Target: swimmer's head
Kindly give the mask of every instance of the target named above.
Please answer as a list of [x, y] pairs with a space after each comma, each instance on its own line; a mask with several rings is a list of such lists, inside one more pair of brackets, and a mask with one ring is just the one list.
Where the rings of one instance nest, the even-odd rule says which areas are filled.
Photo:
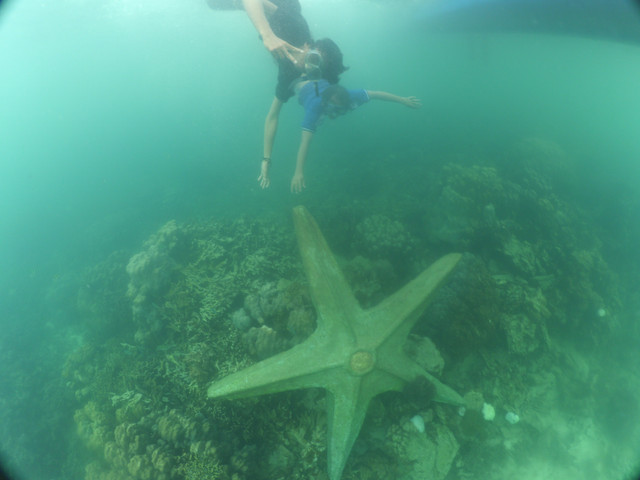
[[330, 39], [326, 38], [315, 41], [311, 46], [311, 49], [320, 52], [322, 59], [322, 78], [327, 80], [330, 84], [337, 84], [339, 81], [339, 76], [349, 68], [343, 65], [343, 56], [337, 44]]
[[351, 110], [351, 100], [348, 91], [343, 87], [339, 85], [331, 85], [322, 92], [322, 99], [323, 113], [331, 118], [335, 118], [344, 114]]

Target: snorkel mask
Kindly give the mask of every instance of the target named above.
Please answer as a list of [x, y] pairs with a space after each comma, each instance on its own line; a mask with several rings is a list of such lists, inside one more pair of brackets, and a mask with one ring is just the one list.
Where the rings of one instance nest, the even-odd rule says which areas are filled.
[[322, 103], [323, 113], [330, 118], [334, 119], [335, 118], [345, 114], [352, 110], [351, 100], [348, 91], [339, 85], [331, 85], [322, 92]]
[[311, 49], [307, 51], [304, 60], [304, 67], [306, 76], [310, 80], [317, 80], [322, 78], [322, 70], [323, 62], [321, 53], [315, 49]]
[[323, 111], [329, 118], [334, 119], [345, 114], [351, 110], [348, 106], [344, 106], [338, 105], [332, 102], [324, 103]]

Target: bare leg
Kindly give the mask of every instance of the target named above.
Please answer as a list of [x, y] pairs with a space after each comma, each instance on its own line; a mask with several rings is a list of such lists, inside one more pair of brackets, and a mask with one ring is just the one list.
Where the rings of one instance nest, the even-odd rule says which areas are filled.
[[270, 158], [272, 151], [278, 124], [281, 108], [283, 104], [277, 97], [274, 97], [272, 104], [265, 120], [264, 133], [264, 139], [263, 152], [264, 156]]
[[258, 178], [261, 188], [267, 188], [270, 184], [269, 170], [271, 162], [271, 156], [275, 137], [277, 130], [280, 111], [283, 104], [277, 97], [275, 97], [265, 120], [264, 133], [263, 158], [261, 165], [261, 172]]
[[266, 14], [270, 15], [274, 13], [277, 9], [278, 7], [274, 4], [268, 0], [262, 0], [263, 8]]

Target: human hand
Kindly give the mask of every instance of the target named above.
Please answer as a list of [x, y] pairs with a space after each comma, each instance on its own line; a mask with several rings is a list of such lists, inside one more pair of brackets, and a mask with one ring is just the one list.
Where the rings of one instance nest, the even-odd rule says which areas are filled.
[[281, 39], [274, 34], [263, 36], [263, 43], [265, 47], [277, 60], [286, 59], [290, 60], [293, 64], [297, 64], [297, 61], [294, 56], [294, 53], [301, 53], [304, 51], [296, 47]]
[[265, 189], [269, 187], [270, 183], [269, 173], [270, 159], [263, 159], [261, 166], [261, 172], [258, 178], [258, 181], [262, 189]]
[[410, 96], [408, 97], [403, 97], [402, 100], [402, 104], [410, 108], [419, 109], [422, 105], [421, 100], [414, 96]]
[[296, 172], [293, 177], [291, 183], [291, 192], [294, 193], [300, 193], [306, 186], [303, 174], [301, 173]]

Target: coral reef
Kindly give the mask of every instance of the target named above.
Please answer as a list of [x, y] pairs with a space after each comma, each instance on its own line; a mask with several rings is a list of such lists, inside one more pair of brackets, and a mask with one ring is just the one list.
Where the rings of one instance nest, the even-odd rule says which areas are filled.
[[299, 281], [290, 281], [282, 279], [276, 282], [268, 282], [261, 285], [254, 283], [255, 289], [244, 298], [243, 307], [233, 313], [231, 320], [235, 327], [247, 331], [243, 337], [245, 341], [250, 355], [258, 359], [264, 359], [303, 341], [315, 330], [315, 312], [311, 305], [311, 300], [304, 284]]
[[87, 333], [101, 338], [112, 335], [121, 330], [131, 329], [131, 306], [125, 295], [127, 279], [127, 274], [125, 267], [127, 260], [127, 253], [119, 251], [112, 254], [105, 260], [88, 269], [83, 276], [81, 285], [77, 292], [76, 299], [77, 309], [87, 327]]
[[343, 270], [346, 277], [352, 286], [353, 292], [363, 307], [370, 307], [375, 305], [397, 286], [398, 277], [392, 264], [389, 260], [383, 259], [374, 260], [358, 255], [343, 264]]
[[[145, 480], [167, 480], [179, 478], [188, 478], [187, 472], [195, 468], [194, 464], [205, 462], [209, 464], [211, 475], [220, 461], [211, 440], [204, 440], [208, 436], [210, 425], [205, 421], [189, 418], [173, 409], [162, 413], [150, 409], [151, 402], [141, 394], [129, 391], [117, 396], [112, 397], [112, 406], [116, 408], [115, 428], [110, 428], [115, 423], [98, 410], [94, 402], [90, 402], [77, 412], [75, 418], [79, 435], [92, 450], [101, 455], [101, 459], [88, 464], [85, 478], [90, 479], [115, 478], [127, 478]], [[219, 467], [219, 476], [211, 478], [227, 478], [225, 468]]]
[[158, 305], [160, 298], [172, 281], [172, 277], [176, 270], [176, 264], [171, 254], [176, 247], [180, 239], [180, 232], [175, 221], [170, 221], [161, 228], [144, 243], [143, 250], [131, 257], [126, 267], [126, 271], [129, 276], [127, 295], [132, 300], [132, 307], [133, 321], [137, 328], [134, 339], [141, 344], [147, 342], [152, 335], [157, 333], [162, 329], [163, 325]]
[[[87, 343], [68, 357], [63, 374], [81, 405], [75, 416], [78, 436], [97, 459], [87, 465], [85, 479], [155, 479], [212, 478], [241, 480], [252, 477], [257, 452], [240, 447], [241, 454], [230, 451], [233, 435], [226, 435], [226, 447], [220, 448], [219, 438], [238, 420], [223, 408], [209, 409], [204, 400], [205, 385], [215, 374], [235, 370], [244, 364], [245, 343], [240, 332], [231, 321], [233, 308], [244, 292], [259, 293], [262, 326], [274, 325], [285, 347], [313, 330], [314, 320], [305, 315], [304, 285], [291, 281], [267, 282], [256, 288], [257, 278], [298, 277], [295, 261], [278, 253], [278, 263], [273, 262], [276, 252], [291, 251], [286, 238], [270, 225], [264, 227], [238, 220], [231, 225], [216, 223], [180, 226], [175, 222], [167, 223], [145, 243], [143, 251], [133, 256], [128, 262], [129, 290], [121, 299], [131, 299], [133, 315], [121, 311], [136, 329], [122, 329], [114, 342], [98, 346]], [[117, 265], [124, 268], [120, 258], [113, 257], [95, 269], [109, 272]], [[94, 310], [109, 312], [108, 302], [96, 302]], [[270, 242], [260, 242], [260, 235], [268, 236]], [[258, 246], [268, 243], [274, 246], [270, 248]]]
[[[419, 162], [411, 162], [401, 184], [381, 184], [371, 199], [354, 202], [340, 193], [317, 200], [318, 222], [332, 227], [327, 240], [338, 247], [341, 265], [356, 296], [364, 307], [374, 306], [440, 255], [453, 250], [465, 253], [457, 269], [417, 324], [404, 349], [416, 362], [465, 395], [465, 411], [431, 404], [433, 392], [416, 382], [403, 391], [375, 397], [342, 478], [346, 480], [478, 478], [515, 478], [519, 468], [552, 451], [562, 473], [586, 478], [623, 478], [640, 441], [637, 423], [625, 421], [640, 415], [633, 397], [640, 388], [638, 373], [619, 362], [634, 360], [614, 348], [624, 339], [632, 345], [638, 335], [637, 269], [611, 259], [612, 232], [600, 227], [598, 218], [575, 193], [575, 160], [552, 142], [528, 137], [506, 149], [502, 157], [484, 159], [472, 152], [467, 158], [444, 158], [425, 175]], [[77, 406], [74, 418], [77, 436], [88, 451], [84, 480], [202, 479], [253, 480], [324, 478], [326, 425], [324, 396], [315, 391], [287, 393], [233, 403], [206, 399], [207, 383], [302, 342], [314, 331], [316, 320], [288, 219], [263, 221], [241, 218], [181, 224], [172, 220], [159, 228], [133, 257], [118, 251], [86, 271], [76, 304], [88, 328], [87, 342], [69, 355], [62, 376]], [[481, 416], [484, 403], [495, 406], [495, 418], [490, 423]], [[634, 245], [631, 227], [624, 238], [629, 250]], [[424, 423], [424, 433], [410, 419], [418, 416]], [[512, 412], [521, 421], [511, 424], [505, 417]], [[406, 178], [430, 178], [417, 186]], [[628, 447], [615, 448], [622, 438]]]
[[449, 473], [452, 463], [458, 452], [459, 446], [454, 435], [446, 425], [434, 419], [434, 415], [432, 411], [424, 415], [427, 429], [421, 433], [409, 420], [401, 425], [395, 424], [390, 427], [385, 440], [386, 445], [389, 451], [398, 463], [398, 469], [397, 478], [404, 480], [420, 480], [428, 478], [438, 480], [444, 479]]
[[408, 255], [414, 246], [416, 241], [403, 225], [398, 220], [393, 220], [386, 216], [377, 214], [369, 216], [356, 225], [355, 233], [355, 237], [353, 241], [353, 249], [360, 252], [371, 258], [376, 258], [396, 259]]

